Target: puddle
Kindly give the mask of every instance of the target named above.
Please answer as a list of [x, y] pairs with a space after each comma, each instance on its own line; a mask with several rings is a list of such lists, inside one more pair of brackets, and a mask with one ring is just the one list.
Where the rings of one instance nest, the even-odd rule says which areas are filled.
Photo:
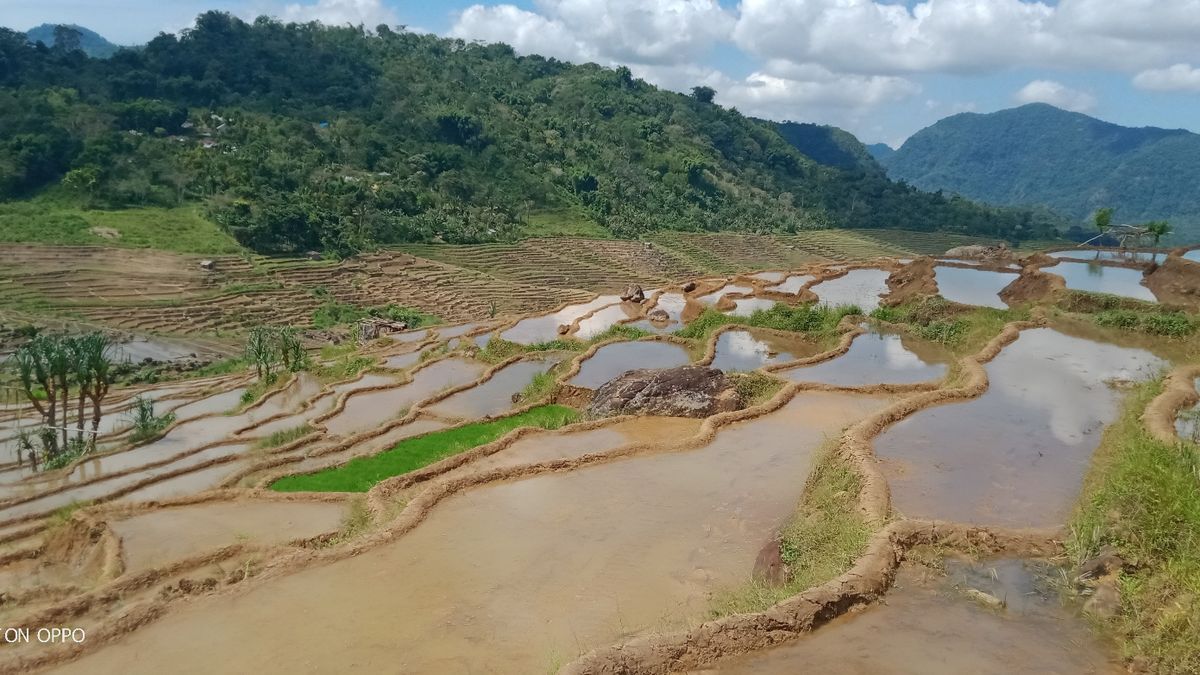
[[1187, 260], [1200, 262], [1200, 249], [1194, 249], [1184, 253], [1182, 257]]
[[155, 361], [172, 361], [215, 356], [215, 354], [193, 345], [178, 343], [167, 339], [139, 336], [124, 342], [117, 343], [111, 346], [108, 353], [114, 361], [121, 362], [140, 363], [148, 359]]
[[394, 376], [368, 373], [360, 379], [336, 385], [331, 390], [315, 400], [307, 410], [266, 423], [248, 431], [243, 435], [260, 438], [268, 436], [276, 432], [289, 430], [311, 421], [327, 413], [334, 408], [340, 396], [348, 393], [378, 386], [394, 385], [397, 381]]
[[557, 330], [559, 325], [572, 323], [580, 317], [605, 306], [620, 302], [620, 297], [606, 294], [586, 303], [570, 305], [555, 313], [523, 319], [513, 326], [499, 334], [502, 339], [521, 344], [530, 344], [551, 341], [559, 337]]
[[903, 384], [922, 382], [939, 379], [944, 375], [951, 360], [949, 353], [936, 345], [905, 335], [871, 330], [855, 338], [846, 354], [820, 363], [775, 372], [780, 376], [795, 382], [818, 382], [837, 386], [854, 387], [880, 383]]
[[773, 283], [777, 283], [783, 281], [786, 275], [786, 272], [776, 271], [765, 271], [747, 275], [751, 278]]
[[1001, 290], [1017, 279], [1018, 275], [992, 271], [939, 266], [935, 266], [935, 278], [941, 297], [961, 304], [1005, 309], [1007, 306], [998, 295]]
[[[1191, 408], [1180, 411], [1174, 424], [1179, 438], [1200, 444], [1200, 403]], [[1195, 388], [1200, 392], [1200, 377], [1194, 383]]]
[[1013, 527], [1058, 525], [1066, 521], [1105, 425], [1119, 414], [1120, 392], [1109, 387], [1105, 381], [1138, 379], [1155, 374], [1165, 363], [1148, 352], [1073, 338], [1046, 328], [1025, 331], [986, 367], [991, 385], [980, 398], [921, 411], [896, 424], [875, 440], [875, 451], [889, 480], [895, 509], [905, 515]]
[[1167, 253], [1157, 253], [1145, 251], [1122, 251], [1087, 249], [1073, 249], [1069, 250], [1051, 252], [1047, 255], [1056, 258], [1069, 258], [1079, 260], [1123, 261], [1134, 262], [1162, 262], [1167, 258]]
[[255, 545], [271, 545], [339, 530], [345, 509], [343, 504], [329, 502], [236, 501], [206, 503], [158, 510], [111, 523], [111, 527], [121, 539], [126, 574], [132, 574], [236, 543]]
[[488, 381], [471, 389], [455, 394], [431, 407], [429, 411], [435, 414], [455, 418], [473, 419], [493, 416], [510, 410], [514, 405], [513, 397], [521, 392], [532, 380], [536, 374], [545, 372], [555, 365], [560, 359], [547, 359], [539, 361], [531, 360], [519, 361], [503, 368]]
[[775, 305], [777, 301], [763, 298], [747, 298], [736, 300], [736, 307], [728, 313], [734, 316], [750, 316], [756, 311], [764, 311], [769, 309]]
[[594, 389], [629, 370], [648, 368], [666, 368], [684, 365], [691, 361], [686, 349], [673, 343], [661, 341], [636, 341], [614, 343], [601, 348], [592, 356], [584, 361], [578, 374], [573, 377], [569, 383], [576, 386]]
[[728, 284], [720, 289], [704, 295], [696, 297], [696, 301], [706, 305], [716, 305], [725, 295], [732, 294], [753, 294], [755, 290], [753, 287], [746, 285]]
[[60, 667], [62, 672], [117, 672], [134, 662], [145, 672], [205, 673], [233, 662], [247, 672], [345, 672], [350, 654], [356, 667], [422, 673], [478, 672], [547, 673], [577, 653], [643, 631], [677, 628], [707, 616], [710, 592], [747, 579], [763, 543], [796, 506], [811, 465], [811, 453], [847, 423], [884, 404], [884, 399], [814, 392], [800, 397], [773, 415], [722, 430], [709, 446], [694, 451], [646, 456], [465, 491], [440, 503], [416, 529], [396, 540], [348, 559], [278, 578], [233, 597], [202, 597], [117, 642]]
[[[1026, 563], [1018, 560], [1001, 560], [972, 566], [947, 560], [947, 576], [908, 565], [900, 569], [894, 587], [883, 600], [858, 613], [849, 613], [810, 634], [771, 649], [722, 661], [702, 674], [747, 675], [790, 673], [881, 673], [911, 675], [1006, 675], [1020, 672], [1113, 674], [1125, 672], [1110, 649], [1095, 636], [1087, 625], [1040, 583]], [[970, 587], [1009, 601], [1006, 609], [992, 610], [965, 596]]]
[[791, 294], [796, 294], [807, 284], [816, 278], [812, 275], [806, 275], [792, 275], [788, 277], [782, 282], [774, 286], [768, 287], [768, 290]]
[[486, 370], [482, 364], [455, 358], [440, 360], [416, 372], [411, 383], [392, 388], [353, 395], [347, 401], [343, 411], [324, 422], [329, 434], [347, 436], [368, 430], [396, 417], [414, 404], [450, 387], [466, 384], [475, 380]]
[[663, 333], [677, 330], [680, 326], [684, 312], [688, 302], [686, 297], [679, 293], [662, 293], [658, 298], [655, 305], [649, 311], [661, 309], [667, 313], [669, 318], [666, 322], [656, 323], [646, 319], [631, 323], [630, 326], [654, 333]]
[[640, 305], [625, 303], [615, 305], [602, 309], [586, 319], [579, 322], [578, 330], [571, 336], [580, 340], [588, 340], [602, 333], [619, 322], [634, 318], [640, 313]]
[[115, 500], [124, 503], [133, 503], [145, 501], [162, 500], [192, 495], [216, 488], [227, 479], [250, 466], [252, 462], [248, 457], [184, 474], [148, 485], [125, 495]]
[[490, 341], [494, 333], [484, 333], [474, 337], [473, 341], [476, 346], [481, 349], [484, 349]]
[[425, 329], [408, 332], [388, 334], [384, 336], [396, 342], [407, 343], [422, 341], [429, 336], [429, 330]]
[[399, 370], [406, 369], [418, 363], [421, 357], [421, 352], [414, 352], [403, 354], [386, 357], [383, 361], [383, 368]]
[[814, 355], [822, 351], [820, 345], [799, 337], [785, 337], [767, 333], [756, 333], [746, 330], [730, 330], [721, 334], [718, 338], [712, 367], [728, 372], [739, 371], [751, 371], [769, 363], [778, 363], [790, 361]]
[[867, 313], [879, 307], [880, 295], [889, 291], [885, 283], [890, 273], [876, 269], [857, 269], [849, 271], [846, 275], [820, 283], [810, 289], [817, 294], [820, 303], [828, 306], [855, 305]]
[[1144, 275], [1140, 270], [1117, 267], [1108, 267], [1096, 264], [1064, 261], [1043, 270], [1064, 278], [1069, 289], [1111, 294], [1154, 302], [1156, 298], [1150, 290], [1141, 284]]

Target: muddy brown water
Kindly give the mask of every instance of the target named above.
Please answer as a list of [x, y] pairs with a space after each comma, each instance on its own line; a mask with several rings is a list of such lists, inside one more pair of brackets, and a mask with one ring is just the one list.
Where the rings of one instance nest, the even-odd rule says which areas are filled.
[[769, 290], [783, 293], [794, 294], [798, 293], [804, 286], [816, 278], [812, 275], [805, 274], [803, 275], [791, 275], [778, 284], [768, 287]]
[[602, 347], [594, 354], [583, 362], [579, 373], [572, 378], [569, 383], [576, 386], [588, 388], [596, 388], [629, 370], [645, 368], [668, 368], [687, 364], [690, 360], [687, 350], [681, 346], [669, 342], [655, 341], [634, 341], [610, 344]]
[[1112, 380], [1136, 380], [1155, 375], [1166, 363], [1146, 351], [1119, 347], [1066, 336], [1047, 328], [1027, 330], [985, 367], [991, 384], [981, 397], [920, 411], [894, 425], [875, 439], [875, 452], [890, 483], [894, 509], [905, 515], [1011, 527], [1059, 525], [1067, 519], [1104, 427], [1118, 416], [1121, 393], [1106, 383]]
[[530, 344], [551, 341], [559, 337], [557, 330], [559, 325], [570, 325], [578, 318], [591, 312], [620, 301], [619, 296], [605, 295], [586, 303], [571, 305], [551, 314], [522, 319], [512, 327], [499, 334], [502, 339], [521, 344]]
[[[152, 478], [203, 464], [213, 459], [245, 454], [252, 448], [247, 444], [226, 444], [189, 455], [179, 460], [154, 468], [122, 475], [71, 488], [8, 507], [0, 509], [0, 522], [21, 516], [46, 513], [75, 502], [104, 499], [119, 491]], [[231, 466], [223, 464], [203, 471], [192, 472], [166, 482], [196, 481], [196, 474]], [[198, 491], [214, 486], [206, 485]]]
[[446, 417], [471, 419], [492, 416], [508, 411], [514, 406], [513, 396], [521, 393], [537, 374], [546, 372], [556, 364], [562, 357], [537, 360], [524, 360], [506, 366], [485, 383], [453, 395], [429, 408], [429, 412]]
[[411, 383], [388, 389], [357, 394], [347, 399], [344, 410], [323, 423], [331, 434], [346, 436], [365, 431], [395, 417], [414, 404], [447, 388], [467, 384], [481, 376], [485, 370], [485, 365], [459, 358], [451, 358], [439, 361], [416, 372]]
[[710, 445], [693, 451], [643, 456], [564, 473], [557, 473], [473, 489], [445, 500], [414, 530], [398, 539], [345, 560], [279, 578], [234, 596], [200, 598], [123, 639], [58, 668], [66, 673], [129, 672], [207, 673], [233, 664], [247, 672], [545, 672], [587, 649], [648, 630], [676, 628], [706, 616], [712, 591], [749, 579], [757, 552], [797, 503], [812, 462], [812, 453], [842, 426], [887, 402], [884, 398], [812, 392], [800, 396], [776, 413], [722, 430]]
[[1064, 261], [1043, 270], [1060, 276], [1066, 281], [1066, 287], [1070, 289], [1111, 294], [1154, 302], [1156, 298], [1150, 289], [1141, 284], [1144, 276], [1141, 270], [1118, 267], [1111, 267], [1092, 263]]
[[[1038, 580], [1039, 573], [1022, 560], [1000, 560], [973, 565], [948, 560], [946, 577], [924, 568], [904, 565], [886, 599], [859, 613], [848, 614], [806, 636], [773, 648], [723, 661], [692, 675], [762, 675], [788, 673], [836, 673], [850, 675], [1008, 675], [1012, 673], [1049, 673], [1065, 675], [1114, 675], [1124, 672], [1110, 646], [1100, 641], [1083, 621]], [[1008, 601], [1005, 609], [995, 611], [966, 596], [967, 589], [979, 590]]]
[[786, 337], [770, 333], [745, 330], [729, 330], [718, 336], [712, 367], [728, 372], [754, 370], [769, 363], [780, 363], [814, 355], [822, 351], [821, 345], [798, 336], [790, 336]]
[[952, 357], [947, 351], [936, 345], [902, 334], [871, 330], [856, 337], [847, 353], [820, 363], [780, 371], [775, 374], [795, 382], [815, 382], [850, 387], [881, 383], [904, 384], [936, 380], [944, 376]]
[[439, 477], [439, 480], [452, 480], [471, 473], [482, 472], [498, 468], [518, 466], [559, 459], [572, 459], [591, 453], [603, 451], [634, 443], [674, 443], [689, 438], [697, 432], [702, 420], [690, 418], [656, 417], [640, 417], [599, 428], [581, 431], [567, 431], [543, 433], [523, 437], [500, 451], [463, 465]]
[[880, 305], [880, 295], [888, 291], [886, 280], [890, 274], [886, 271], [875, 269], [855, 269], [848, 272], [843, 276], [820, 283], [810, 288], [818, 296], [820, 304], [832, 306], [855, 305], [868, 314]]
[[120, 538], [126, 574], [134, 573], [173, 562], [199, 553], [236, 543], [255, 545], [271, 545], [314, 536], [338, 530], [346, 510], [345, 505], [331, 502], [279, 502], [246, 500], [231, 502], [214, 502], [162, 509], [111, 522], [110, 526]]
[[935, 280], [938, 285], [939, 293], [944, 299], [963, 304], [1003, 309], [1008, 306], [1000, 299], [999, 292], [1019, 277], [1015, 274], [985, 270], [940, 266], [935, 266]]

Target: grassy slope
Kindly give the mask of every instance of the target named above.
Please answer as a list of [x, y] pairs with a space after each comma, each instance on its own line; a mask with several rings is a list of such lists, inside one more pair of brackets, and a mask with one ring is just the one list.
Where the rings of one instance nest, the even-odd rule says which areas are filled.
[[[64, 245], [102, 245], [135, 248], [151, 248], [177, 252], [211, 255], [237, 253], [243, 250], [235, 240], [214, 223], [203, 218], [195, 207], [163, 208], [148, 207], [117, 210], [87, 210], [45, 199], [0, 204], [0, 242], [22, 242]], [[90, 230], [95, 227], [112, 228], [121, 234], [116, 239], [94, 235]]]
[[519, 427], [530, 426], [553, 429], [575, 421], [579, 414], [566, 406], [549, 405], [532, 409], [520, 414], [491, 421], [470, 424], [403, 440], [391, 449], [373, 456], [354, 459], [344, 465], [312, 474], [285, 477], [270, 485], [272, 489], [284, 492], [335, 492], [365, 492], [382, 480], [426, 466], [444, 458], [490, 442]]
[[1161, 389], [1161, 382], [1138, 386], [1129, 396], [1123, 416], [1106, 430], [1085, 487], [1080, 506], [1071, 523], [1070, 551], [1077, 561], [1087, 559], [1108, 543], [1116, 547], [1124, 558], [1138, 568], [1121, 579], [1122, 608], [1109, 625], [1127, 658], [1145, 658], [1153, 662], [1156, 673], [1200, 673], [1200, 652], [1195, 643], [1200, 631], [1200, 446], [1182, 443], [1173, 446], [1157, 442], [1146, 432], [1139, 418], [1146, 405]]

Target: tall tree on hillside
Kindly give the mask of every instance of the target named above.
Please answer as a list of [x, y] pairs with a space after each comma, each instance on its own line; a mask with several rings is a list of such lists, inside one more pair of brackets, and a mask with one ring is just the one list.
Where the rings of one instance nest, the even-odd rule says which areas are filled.
[[1105, 207], [1098, 210], [1094, 216], [1094, 223], [1097, 230], [1102, 234], [1106, 234], [1111, 227], [1113, 212], [1112, 207]]
[[1144, 227], [1149, 235], [1153, 236], [1154, 246], [1158, 246], [1162, 237], [1171, 234], [1172, 228], [1168, 221], [1162, 220], [1147, 222]]
[[715, 97], [716, 93], [715, 89], [704, 85], [693, 87], [691, 93], [694, 99], [702, 103], [712, 103]]

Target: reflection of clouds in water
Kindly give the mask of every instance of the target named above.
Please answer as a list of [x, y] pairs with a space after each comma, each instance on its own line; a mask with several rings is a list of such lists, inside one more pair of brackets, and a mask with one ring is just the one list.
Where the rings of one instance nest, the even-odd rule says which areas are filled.
[[775, 301], [761, 298], [737, 299], [735, 309], [729, 312], [730, 315], [737, 316], [749, 316], [758, 310], [766, 310], [776, 305]]
[[686, 305], [687, 301], [683, 295], [678, 293], [665, 293], [659, 297], [653, 309], [661, 309], [667, 312], [672, 320], [679, 320], [680, 316]]
[[765, 362], [768, 358], [769, 348], [767, 344], [753, 337], [750, 333], [743, 331], [729, 331], [721, 335], [721, 348], [733, 356], [743, 359], [758, 359]]
[[864, 335], [859, 338], [869, 337], [883, 340], [883, 352], [885, 363], [890, 370], [901, 370], [925, 368], [927, 364], [918, 356], [904, 347], [899, 336], [893, 335]]
[[1000, 395], [1020, 400], [1025, 407], [1047, 414], [1050, 433], [1062, 444], [1076, 445], [1112, 415], [1112, 407], [1116, 405], [1116, 397], [1108, 390], [1107, 380], [1140, 380], [1151, 376], [1166, 364], [1151, 353], [1138, 349], [1130, 349], [1069, 337], [1047, 329], [1023, 331], [1017, 342], [1007, 348], [988, 368], [991, 384]]
[[859, 269], [850, 271], [844, 276], [817, 284], [810, 289], [817, 295], [821, 303], [831, 306], [853, 304], [868, 312], [878, 307], [881, 294], [887, 291], [886, 280], [889, 275], [886, 271], [874, 269]]

